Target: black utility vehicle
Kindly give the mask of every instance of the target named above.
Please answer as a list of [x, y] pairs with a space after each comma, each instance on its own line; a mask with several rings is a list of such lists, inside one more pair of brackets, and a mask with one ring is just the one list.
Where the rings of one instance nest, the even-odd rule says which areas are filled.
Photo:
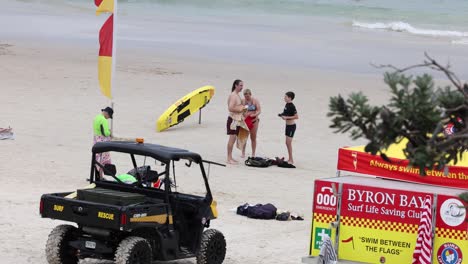
[[[222, 165], [213, 162], [205, 161], [197, 154], [186, 150], [139, 142], [141, 143], [125, 142], [97, 142], [92, 149], [92, 159], [90, 173], [90, 186], [73, 192], [46, 194], [42, 195], [40, 203], [40, 213], [42, 217], [62, 220], [76, 223], [76, 225], [60, 225], [54, 228], [49, 236], [46, 247], [47, 260], [51, 264], [68, 264], [77, 263], [82, 258], [93, 258], [115, 260], [116, 264], [146, 264], [156, 260], [169, 260], [196, 257], [198, 264], [221, 264], [225, 258], [226, 242], [222, 233], [214, 229], [208, 229], [211, 221], [217, 217], [216, 203], [213, 199], [205, 170], [204, 164], [211, 164]], [[101, 164], [102, 157], [106, 152], [110, 152], [113, 164]], [[175, 163], [181, 163], [185, 166], [178, 166], [178, 178], [175, 177]], [[183, 184], [189, 188], [191, 194], [183, 192]], [[123, 170], [119, 175], [118, 167]], [[201, 188], [196, 188], [197, 183]]]

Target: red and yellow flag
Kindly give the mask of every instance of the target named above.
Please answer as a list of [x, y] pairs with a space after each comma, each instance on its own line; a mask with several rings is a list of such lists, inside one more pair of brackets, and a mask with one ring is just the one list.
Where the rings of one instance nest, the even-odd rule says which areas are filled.
[[96, 15], [98, 15], [105, 12], [113, 13], [114, 11], [114, 0], [94, 0], [96, 7], [97, 5]]
[[101, 28], [99, 34], [99, 39], [100, 47], [98, 61], [98, 77], [101, 91], [104, 95], [110, 99], [112, 98], [111, 92], [112, 84], [112, 76], [114, 67], [113, 64], [113, 59], [114, 24], [114, 0], [94, 0], [97, 7], [96, 15], [106, 12], [112, 13], [108, 19], [107, 19]]

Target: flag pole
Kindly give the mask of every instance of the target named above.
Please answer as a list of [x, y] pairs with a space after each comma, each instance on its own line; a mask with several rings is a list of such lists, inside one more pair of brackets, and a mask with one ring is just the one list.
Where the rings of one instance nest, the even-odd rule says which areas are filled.
[[[111, 129], [111, 133], [110, 135], [112, 139], [114, 137], [113, 122], [113, 118], [111, 118], [111, 127], [110, 131]], [[114, 103], [115, 102], [111, 101], [111, 107], [114, 111]]]
[[[112, 61], [111, 82], [111, 89], [115, 91], [115, 82], [116, 63], [116, 54], [117, 46], [116, 48], [117, 24], [118, 0], [114, 0], [113, 20], [112, 45]], [[111, 120], [111, 136], [112, 138], [115, 134], [113, 128], [113, 117]], [[115, 113], [114, 107], [114, 103], [112, 95], [111, 98], [111, 107], [114, 111]]]

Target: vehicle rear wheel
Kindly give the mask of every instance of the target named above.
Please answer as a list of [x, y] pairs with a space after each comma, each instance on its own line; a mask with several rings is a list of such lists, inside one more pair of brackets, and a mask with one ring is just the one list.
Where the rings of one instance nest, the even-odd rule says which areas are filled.
[[199, 252], [197, 256], [197, 264], [219, 264], [223, 263], [225, 257], [226, 251], [226, 242], [223, 234], [219, 231], [215, 229], [207, 229], [202, 235], [201, 243]]
[[143, 238], [134, 236], [130, 236], [121, 241], [116, 251], [115, 256], [115, 264], [150, 264], [152, 260], [152, 252], [151, 247], [147, 240]]
[[76, 231], [76, 227], [69, 225], [59, 225], [54, 228], [49, 235], [46, 245], [46, 258], [49, 264], [74, 264], [78, 263], [77, 250], [70, 246], [68, 243], [74, 239], [74, 232]]

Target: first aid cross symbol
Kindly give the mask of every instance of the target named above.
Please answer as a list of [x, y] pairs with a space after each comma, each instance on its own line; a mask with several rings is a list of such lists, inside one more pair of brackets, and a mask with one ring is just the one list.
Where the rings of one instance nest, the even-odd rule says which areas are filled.
[[317, 235], [321, 238], [321, 242], [322, 240], [323, 242], [325, 235], [328, 235], [326, 231], [324, 230], [326, 229], [321, 229], [321, 232]]
[[314, 242], [314, 248], [319, 250], [326, 236], [331, 236], [331, 230], [329, 229], [323, 228], [319, 228], [319, 227], [315, 229]]

